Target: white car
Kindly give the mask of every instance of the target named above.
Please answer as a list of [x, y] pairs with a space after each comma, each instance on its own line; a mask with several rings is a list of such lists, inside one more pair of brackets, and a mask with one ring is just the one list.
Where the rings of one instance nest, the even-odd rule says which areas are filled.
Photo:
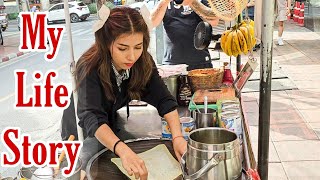
[[[70, 20], [72, 23], [78, 22], [80, 20], [84, 21], [85, 20], [90, 16], [89, 8], [82, 2], [76, 1], [72, 1], [74, 2], [68, 2], [69, 6]], [[49, 8], [48, 13], [48, 22], [58, 21], [61, 20], [65, 20], [64, 3], [59, 3]]]

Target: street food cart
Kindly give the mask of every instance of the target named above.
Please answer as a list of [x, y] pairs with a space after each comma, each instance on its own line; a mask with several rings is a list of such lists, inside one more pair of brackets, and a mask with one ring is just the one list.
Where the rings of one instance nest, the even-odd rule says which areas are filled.
[[[272, 53], [272, 44], [273, 20], [271, 14], [273, 14], [274, 1], [264, 1], [262, 5], [261, 28], [262, 28], [261, 45], [261, 60], [260, 64], [262, 73], [261, 71], [259, 114], [259, 135], [258, 166], [253, 155], [248, 131], [249, 131], [248, 125], [242, 113], [241, 114], [243, 126], [243, 153], [243, 169], [241, 178], [247, 179], [257, 177], [254, 175], [254, 171], [257, 167], [259, 174], [262, 179], [267, 179], [268, 173], [268, 154], [269, 144], [270, 110], [271, 83]], [[90, 171], [87, 179], [105, 179], [106, 176], [123, 177], [123, 176], [118, 169], [113, 169], [109, 166], [110, 162], [106, 161], [106, 157], [110, 158], [115, 156], [106, 149], [95, 155], [90, 161], [86, 169]], [[148, 137], [142, 137], [145, 139], [139, 139], [139, 137], [144, 135], [134, 136], [134, 138], [125, 142], [138, 153], [147, 150], [153, 146], [160, 143], [165, 144], [172, 153], [171, 143], [166, 140], [159, 139], [157, 132], [154, 129], [147, 133]], [[74, 70], [75, 64], [73, 54], [72, 42], [70, 26], [70, 22], [68, 8], [65, 8], [68, 35], [69, 39], [69, 43], [71, 66], [71, 70]], [[182, 107], [179, 112], [185, 114], [189, 111]], [[238, 57], [237, 66], [237, 70], [240, 71], [240, 57]], [[79, 139], [84, 140], [81, 136], [82, 130], [78, 127]], [[111, 168], [110, 172], [103, 168], [107, 166]], [[154, 118], [155, 121], [160, 122], [161, 120]], [[77, 97], [75, 93], [75, 104], [76, 104]], [[127, 122], [124, 122], [124, 129], [125, 127]], [[240, 99], [240, 109], [241, 107], [241, 97]], [[66, 0], [64, 4], [68, 4]], [[139, 113], [141, 109], [136, 112]], [[133, 121], [129, 121], [130, 124]], [[146, 129], [150, 127], [149, 125]]]

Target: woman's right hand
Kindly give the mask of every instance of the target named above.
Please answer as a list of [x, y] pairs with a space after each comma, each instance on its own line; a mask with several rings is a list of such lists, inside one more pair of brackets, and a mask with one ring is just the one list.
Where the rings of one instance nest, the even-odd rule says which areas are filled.
[[136, 179], [145, 180], [147, 180], [148, 176], [148, 172], [144, 162], [141, 158], [128, 147], [125, 143], [121, 142], [116, 148], [116, 153], [120, 158], [121, 159], [123, 168], [125, 169], [130, 176], [134, 175]]

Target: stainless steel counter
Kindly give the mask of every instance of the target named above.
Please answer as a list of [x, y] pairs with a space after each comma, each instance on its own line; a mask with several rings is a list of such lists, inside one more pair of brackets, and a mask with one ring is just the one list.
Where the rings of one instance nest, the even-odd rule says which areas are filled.
[[[123, 140], [130, 139], [142, 138], [147, 137], [153, 137], [160, 138], [162, 130], [161, 127], [161, 119], [156, 108], [150, 105], [146, 106], [129, 106], [130, 111], [130, 115], [127, 120], [127, 110], [125, 106], [117, 111], [118, 116], [117, 120], [119, 128], [119, 131], [116, 133], [119, 138]], [[190, 113], [187, 107], [178, 107], [179, 117], [190, 116]]]

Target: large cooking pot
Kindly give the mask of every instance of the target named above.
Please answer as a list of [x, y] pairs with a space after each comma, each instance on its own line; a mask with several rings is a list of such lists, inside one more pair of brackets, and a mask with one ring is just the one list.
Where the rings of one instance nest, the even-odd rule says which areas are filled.
[[195, 179], [206, 180], [231, 180], [239, 178], [241, 174], [242, 165], [240, 159], [240, 144], [236, 134], [234, 132], [221, 128], [210, 127], [208, 128], [203, 128], [195, 130], [190, 133], [188, 142], [187, 151], [182, 157], [181, 164], [183, 172], [184, 179], [191, 180]]

